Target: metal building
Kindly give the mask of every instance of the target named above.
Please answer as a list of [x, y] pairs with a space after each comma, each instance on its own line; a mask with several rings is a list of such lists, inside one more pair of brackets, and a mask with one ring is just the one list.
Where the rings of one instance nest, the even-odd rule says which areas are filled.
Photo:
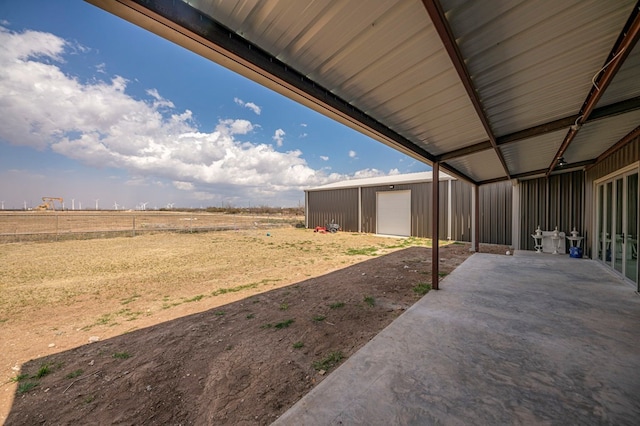
[[[344, 231], [400, 236], [432, 237], [432, 193], [433, 179], [432, 172], [417, 173], [341, 181], [305, 190], [305, 211], [306, 227], [313, 228], [334, 222], [339, 224]], [[472, 186], [441, 172], [439, 182], [439, 238], [467, 242], [472, 241], [472, 213], [473, 195]], [[482, 186], [479, 199], [482, 218], [480, 222], [480, 241], [511, 245], [511, 183], [505, 182]]]

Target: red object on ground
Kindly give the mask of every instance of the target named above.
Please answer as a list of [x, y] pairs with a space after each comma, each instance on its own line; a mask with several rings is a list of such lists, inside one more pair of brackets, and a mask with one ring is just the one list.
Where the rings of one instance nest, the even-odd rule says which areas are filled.
[[314, 231], [314, 232], [325, 233], [326, 233], [326, 227], [323, 227], [317, 226]]

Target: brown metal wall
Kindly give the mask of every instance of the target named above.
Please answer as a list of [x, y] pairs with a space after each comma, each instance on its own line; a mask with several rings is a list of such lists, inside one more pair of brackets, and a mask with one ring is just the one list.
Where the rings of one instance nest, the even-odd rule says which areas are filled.
[[484, 243], [512, 245], [512, 183], [509, 181], [479, 186], [479, 209], [480, 213], [479, 224], [480, 242]]
[[343, 231], [354, 232], [358, 232], [358, 188], [348, 188], [323, 191], [309, 191], [307, 196], [308, 228], [314, 228], [317, 226], [323, 226], [332, 221], [340, 225]]
[[594, 181], [625, 167], [630, 165], [640, 160], [640, 137], [633, 140], [619, 150], [613, 153], [586, 171], [585, 186], [585, 223], [584, 232], [585, 240], [583, 246], [585, 249], [585, 255], [592, 258], [591, 247], [590, 234], [594, 229], [594, 210], [595, 194]]
[[568, 234], [575, 227], [582, 235], [585, 229], [584, 222], [584, 171], [577, 171], [558, 175], [553, 175], [548, 178], [542, 178], [520, 181], [520, 201], [521, 227], [520, 231], [521, 249], [534, 250], [534, 242], [531, 236], [539, 224], [542, 230], [552, 230], [557, 226], [560, 231]]
[[471, 204], [473, 186], [464, 181], [451, 181], [452, 186], [451, 197], [451, 202], [452, 216], [451, 215], [452, 240], [471, 242], [472, 209]]

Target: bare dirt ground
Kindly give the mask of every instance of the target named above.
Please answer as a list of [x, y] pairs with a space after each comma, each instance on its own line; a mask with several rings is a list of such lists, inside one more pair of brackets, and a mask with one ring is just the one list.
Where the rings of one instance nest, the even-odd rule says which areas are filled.
[[[423, 284], [430, 284], [430, 241], [417, 239], [398, 240], [359, 234], [319, 234], [309, 230], [289, 229], [235, 231], [200, 234], [162, 234], [104, 240], [11, 244], [0, 246], [0, 393], [0, 419], [7, 424], [269, 424], [417, 300]], [[470, 256], [469, 244], [452, 244], [441, 248], [441, 270], [443, 277]], [[481, 246], [483, 252], [505, 253], [505, 246]]]

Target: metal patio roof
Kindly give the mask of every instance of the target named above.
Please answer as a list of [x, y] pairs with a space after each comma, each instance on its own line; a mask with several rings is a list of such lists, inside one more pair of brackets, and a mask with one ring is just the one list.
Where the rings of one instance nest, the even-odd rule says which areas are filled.
[[[640, 33], [640, 1], [626, 0], [493, 0], [488, 2], [456, 0], [315, 0], [88, 0], [88, 1], [237, 72], [430, 165], [436, 162], [448, 173], [477, 184], [556, 173], [584, 167], [625, 137], [640, 133], [640, 50], [636, 46]], [[556, 165], [561, 156], [569, 164], [560, 168]]]

